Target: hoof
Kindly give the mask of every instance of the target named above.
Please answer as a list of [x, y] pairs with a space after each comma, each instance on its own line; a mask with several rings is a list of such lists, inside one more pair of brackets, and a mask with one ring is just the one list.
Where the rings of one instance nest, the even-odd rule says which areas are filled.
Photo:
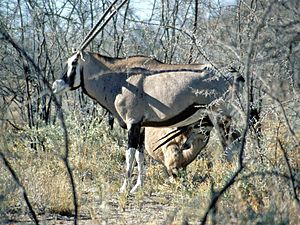
[[121, 194], [126, 192], [127, 189], [122, 187], [119, 189], [119, 193], [121, 193]]
[[176, 182], [176, 178], [174, 176], [170, 176], [168, 180], [170, 182], [168, 183], [175, 184]]
[[142, 188], [142, 185], [141, 184], [137, 184], [131, 189], [130, 194], [134, 194], [135, 193]]
[[126, 193], [124, 192], [128, 191], [128, 186], [126, 182], [125, 181], [119, 190], [119, 193]]

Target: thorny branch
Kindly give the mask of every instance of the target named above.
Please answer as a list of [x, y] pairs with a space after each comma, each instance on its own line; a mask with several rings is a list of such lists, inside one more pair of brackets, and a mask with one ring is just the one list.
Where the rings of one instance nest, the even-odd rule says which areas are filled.
[[254, 49], [254, 42], [256, 39], [260, 30], [263, 26], [268, 15], [275, 1], [271, 1], [268, 6], [265, 10], [261, 19], [261, 20], [256, 27], [254, 31], [253, 36], [250, 41], [248, 48], [247, 54], [245, 60], [245, 67], [246, 89], [246, 94], [247, 98], [246, 105], [246, 121], [244, 130], [241, 137], [241, 145], [239, 153], [237, 170], [234, 172], [232, 176], [221, 189], [217, 192], [212, 197], [211, 201], [206, 210], [202, 219], [201, 220], [201, 224], [206, 224], [207, 218], [210, 212], [214, 211], [217, 203], [220, 198], [235, 182], [237, 178], [242, 171], [244, 167], [243, 159], [246, 141], [246, 137], [249, 129], [250, 121], [250, 62], [253, 55]]
[[299, 199], [297, 195], [295, 184], [295, 180], [293, 175], [292, 168], [290, 164], [289, 159], [287, 153], [284, 148], [282, 143], [281, 142], [279, 138], [277, 140], [279, 144], [280, 148], [283, 153], [284, 158], [287, 165], [288, 170], [290, 179], [288, 180], [290, 180], [293, 196], [295, 199], [297, 203], [298, 209], [300, 209], [300, 203]]
[[0, 157], [3, 162], [4, 165], [10, 173], [14, 180], [21, 190], [25, 201], [34, 222], [34, 223], [38, 225], [39, 223], [37, 216], [30, 202], [26, 191], [25, 188], [19, 179], [16, 173], [11, 166], [9, 162], [6, 158], [4, 154], [0, 151]]
[[288, 130], [292, 136], [296, 144], [296, 147], [300, 146], [300, 142], [297, 137], [295, 132], [292, 128], [291, 124], [288, 119], [287, 116], [286, 110], [285, 109], [281, 101], [270, 93], [268, 91], [264, 90], [262, 91], [269, 96], [277, 103], [278, 103], [279, 106], [282, 112], [285, 123], [287, 125], [288, 129]]
[[[271, 170], [273, 171], [254, 172], [245, 175], [241, 175], [240, 177], [235, 180], [237, 181], [244, 180], [248, 180], [250, 178], [258, 176], [263, 176], [261, 177], [270, 176], [274, 176], [285, 179], [286, 180], [290, 180], [290, 176], [286, 174], [281, 173], [276, 170]], [[299, 183], [300, 181], [300, 180], [295, 179], [295, 176], [294, 178], [295, 182]]]
[[[38, 74], [40, 74], [43, 79], [44, 84], [46, 85], [54, 100], [55, 106], [57, 109], [58, 113], [58, 117], [60, 120], [64, 135], [65, 151], [65, 155], [61, 157], [63, 161], [67, 170], [67, 173], [69, 177], [72, 191], [74, 208], [74, 224], [77, 225], [78, 215], [78, 211], [77, 196], [75, 183], [72, 171], [70, 167], [69, 158], [68, 159], [69, 153], [69, 143], [68, 132], [65, 123], [64, 117], [62, 112], [61, 107], [57, 99], [52, 93], [51, 86], [47, 80], [43, 75], [41, 69], [35, 63], [33, 59], [29, 56], [25, 50], [14, 41], [4, 28], [4, 24], [0, 23], [0, 32], [3, 36], [5, 40], [13, 46], [17, 52], [25, 58], [33, 67]], [[26, 202], [31, 206], [28, 200], [27, 195], [24, 196]], [[18, 183], [18, 179], [15, 181]], [[3, 158], [3, 155], [0, 156]]]
[[[238, 169], [233, 176], [228, 182], [228, 186], [226, 186], [220, 190], [215, 190], [212, 186], [212, 191], [213, 195], [211, 200], [214, 200], [212, 206], [209, 210], [207, 215], [211, 214], [213, 217], [213, 213], [216, 208], [219, 197], [220, 199], [223, 193], [231, 187], [229, 186], [240, 180], [246, 179], [253, 176], [263, 176], [267, 175], [285, 179], [286, 181], [290, 181], [292, 188], [297, 190], [297, 184], [299, 181], [296, 176], [292, 177], [292, 168], [289, 169], [289, 174], [281, 174], [277, 171], [272, 171], [256, 172], [248, 174], [241, 174], [243, 167], [238, 175]], [[181, 28], [176, 28], [175, 25], [170, 26], [165, 23], [155, 24], [151, 24], [150, 21], [153, 21], [151, 17], [155, 16], [154, 9], [156, 5], [156, 1], [154, 1], [153, 7], [152, 14], [146, 25], [151, 25], [160, 26], [164, 28], [170, 28], [175, 29], [179, 31], [185, 35], [183, 36], [189, 36], [191, 44], [194, 48], [198, 49], [197, 58], [201, 54], [207, 61], [211, 62], [212, 57], [208, 57], [205, 51], [205, 47], [200, 44], [203, 42], [198, 42], [202, 34], [198, 36], [192, 32], [190, 32]], [[57, 108], [59, 120], [62, 122], [63, 132], [64, 132], [65, 150], [66, 148], [65, 154], [61, 157], [67, 167], [68, 173], [72, 176], [72, 171], [70, 170], [68, 158], [69, 141], [67, 129], [66, 129], [62, 112], [59, 105], [55, 103]], [[213, 39], [214, 45], [220, 45], [227, 50], [230, 50], [233, 54], [238, 60], [238, 61], [242, 63], [242, 60], [247, 62], [247, 66], [246, 73], [248, 76], [251, 61], [238, 58], [243, 56], [237, 55], [237, 50], [233, 47], [226, 41], [219, 41], [224, 39], [218, 39], [218, 37], [214, 35], [218, 32], [210, 32]], [[299, 147], [299, 141], [297, 138], [293, 129], [292, 122], [291, 120], [288, 120], [288, 115], [286, 110], [283, 106], [283, 103], [277, 99], [272, 98], [279, 104], [282, 110], [285, 122], [288, 127], [289, 131], [293, 136]], [[239, 14], [239, 25], [237, 34], [239, 39], [240, 43], [238, 43], [238, 47], [239, 51], [242, 51], [241, 44], [247, 45], [248, 40], [244, 41], [242, 38], [241, 32], [243, 32], [243, 28], [240, 26], [243, 21], [242, 14]], [[39, 67], [36, 66], [34, 60], [30, 61], [31, 57], [23, 56], [27, 54], [24, 50], [21, 55], [31, 64], [40, 75], [42, 73]], [[24, 49], [19, 49], [18, 45], [14, 45], [15, 43], [13, 40], [9, 41], [9, 34], [6, 38], [4, 34], [0, 39], [1, 40], [5, 40], [11, 43], [13, 47], [21, 51]], [[68, 21], [66, 28], [68, 30], [64, 30], [64, 33], [69, 34], [67, 31], [69, 30], [72, 22], [71, 17], [65, 17], [64, 21]], [[75, 210], [75, 222], [76, 224], [77, 211], [75, 186], [72, 186], [74, 198]], [[250, 39], [252, 42], [249, 46], [250, 52], [245, 51], [244, 53], [249, 53], [247, 59], [251, 58], [251, 54], [252, 55], [257, 53], [252, 53], [253, 47], [253, 41], [254, 40]], [[256, 17], [254, 21], [258, 21], [259, 17], [256, 16], [255, 11], [251, 7], [247, 8], [251, 11], [251, 15]], [[291, 7], [286, 4], [290, 1], [284, 1], [277, 4], [282, 4], [285, 7]], [[71, 43], [70, 40], [66, 41], [67, 35], [62, 38], [65, 42], [66, 46], [68, 46], [68, 43]], [[243, 164], [243, 155], [240, 151], [239, 159]], [[245, 1], [239, 1], [240, 4], [243, 3], [246, 7], [248, 6]], [[141, 21], [135, 21], [129, 18], [128, 16], [127, 20], [129, 20], [140, 23], [144, 23]], [[256, 34], [247, 36], [247, 38], [252, 36], [255, 40], [257, 33]], [[290, 163], [288, 158], [286, 155], [286, 160], [288, 167]], [[72, 185], [74, 184], [72, 177], [70, 178]], [[62, 18], [59, 12], [56, 16]], [[42, 80], [47, 84], [49, 90], [49, 86], [46, 80]], [[294, 180], [294, 184], [292, 184], [291, 178], [295, 179]], [[261, 3], [264, 7], [268, 5], [267, 3], [265, 4]], [[294, 10], [296, 9], [290, 8], [288, 10]], [[201, 25], [199, 19], [198, 26]], [[0, 33], [2, 33], [1, 26], [0, 28]], [[278, 58], [273, 59], [277, 62]], [[258, 25], [257, 31], [260, 29]], [[203, 35], [203, 36], [207, 36], [207, 33]], [[99, 49], [101, 45], [100, 43], [98, 49]], [[276, 143], [279, 145], [278, 140]], [[48, 16], [48, 13], [44, 14]], [[125, 22], [125, 16], [124, 18], [124, 24]], [[23, 26], [22, 29], [26, 29]], [[165, 50], [168, 51], [167, 47]], [[257, 1], [252, 1], [251, 3]], [[269, 3], [271, 1], [266, 1]], [[42, 76], [43, 79], [46, 78]], [[242, 148], [243, 152], [245, 150]], [[243, 43], [240, 42], [243, 40]], [[270, 0], [274, 2], [276, 1]], [[197, 18], [195, 15], [195, 19]], [[13, 124], [10, 125], [14, 126]], [[284, 149], [281, 150], [285, 151]], [[296, 11], [293, 12], [296, 13]], [[102, 38], [101, 41], [102, 44]], [[240, 10], [240, 5], [239, 9]], [[184, 22], [185, 24], [185, 19]], [[288, 24], [291, 25], [293, 24]], [[248, 83], [249, 85], [249, 80]]]

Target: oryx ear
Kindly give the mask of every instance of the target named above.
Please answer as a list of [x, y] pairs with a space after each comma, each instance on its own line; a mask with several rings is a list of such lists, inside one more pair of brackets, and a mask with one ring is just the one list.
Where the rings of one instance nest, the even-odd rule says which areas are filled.
[[84, 59], [82, 50], [78, 50], [80, 51], [77, 51], [77, 58], [79, 58], [80, 57], [82, 61], [85, 61], [85, 59]]

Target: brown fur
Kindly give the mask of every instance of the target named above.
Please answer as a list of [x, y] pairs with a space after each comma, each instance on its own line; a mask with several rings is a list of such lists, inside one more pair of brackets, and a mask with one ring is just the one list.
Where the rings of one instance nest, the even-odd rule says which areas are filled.
[[206, 67], [210, 67], [210, 65], [208, 64], [167, 64], [160, 61], [152, 57], [142, 56], [136, 55], [138, 56], [132, 56], [125, 58], [115, 58], [102, 55], [98, 53], [92, 53], [93, 56], [98, 60], [109, 68], [114, 71], [122, 71], [122, 72], [135, 68], [142, 68], [151, 71], [173, 70], [182, 70], [186, 69], [195, 70], [199, 70]]
[[176, 176], [178, 173], [178, 169], [185, 169], [197, 156], [206, 145], [208, 142], [208, 137], [202, 134], [198, 134], [191, 144], [190, 148], [183, 150], [182, 146], [186, 141], [193, 131], [192, 128], [187, 131], [174, 139], [170, 141], [161, 147], [154, 151], [157, 145], [158, 145], [163, 141], [159, 139], [167, 134], [173, 130], [172, 128], [159, 128], [145, 127], [145, 149], [151, 157], [164, 165], [167, 171], [170, 176]]

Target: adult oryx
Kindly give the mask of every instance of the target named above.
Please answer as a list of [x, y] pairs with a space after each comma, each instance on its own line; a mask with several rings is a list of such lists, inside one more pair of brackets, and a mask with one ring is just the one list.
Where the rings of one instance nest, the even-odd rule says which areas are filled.
[[[212, 129], [212, 124], [208, 116], [203, 120], [199, 121], [196, 126], [186, 127], [180, 130], [176, 130], [176, 128], [157, 128], [145, 127], [145, 135], [141, 135], [145, 138], [145, 149], [151, 157], [160, 162], [165, 166], [171, 175], [171, 171], [185, 167], [193, 161], [203, 148], [207, 145], [210, 134], [210, 130]], [[166, 64], [152, 57], [139, 55], [122, 58], [109, 57], [98, 53], [90, 53], [97, 59], [111, 70], [126, 76], [134, 71], [141, 70], [146, 75], [150, 75], [154, 73], [158, 73], [177, 70], [181, 72], [191, 70], [196, 71], [202, 70], [206, 67], [207, 69], [211, 66], [207, 64]], [[220, 122], [218, 131], [220, 135], [220, 139], [224, 149], [225, 150], [233, 140], [230, 140], [229, 136], [232, 132], [228, 130], [224, 124]], [[109, 119], [109, 123], [112, 129], [113, 123], [113, 118], [110, 114]]]
[[[142, 70], [144, 75], [150, 75], [156, 73], [160, 73], [173, 71], [182, 72], [191, 70], [195, 72], [198, 72], [204, 69], [210, 70], [212, 65], [206, 64], [167, 64], [160, 61], [152, 57], [137, 55], [139, 56], [132, 56], [124, 58], [118, 58], [105, 56], [98, 53], [90, 53], [97, 59], [111, 70], [120, 74], [126, 76], [134, 71]], [[218, 117], [215, 123], [219, 136], [223, 149], [228, 149], [228, 147], [232, 142], [238, 138], [236, 131], [231, 130], [231, 117], [223, 118]], [[203, 130], [211, 129], [206, 125], [212, 123], [209, 121], [209, 117], [205, 117], [206, 123], [202, 123], [202, 120], [197, 124], [196, 129], [192, 129], [189, 133], [190, 134], [186, 141], [180, 149], [188, 149], [193, 141], [194, 138], [199, 138], [199, 135], [195, 134], [200, 131], [200, 134]], [[164, 144], [171, 140], [175, 137], [186, 132], [183, 130], [177, 130], [180, 131], [175, 133], [173, 129], [174, 135], [165, 135], [169, 138], [163, 138], [156, 135], [155, 138], [162, 138], [163, 141], [157, 140], [158, 143], [155, 148], [152, 149], [146, 148], [150, 154]], [[164, 134], [163, 133], [167, 134], [167, 132], [162, 131], [158, 133]], [[113, 122], [112, 117], [110, 117], [110, 123]], [[181, 137], [185, 139], [186, 133]], [[148, 137], [148, 140], [153, 139], [153, 138]], [[145, 133], [149, 134], [152, 132], [147, 132]], [[202, 149], [197, 149], [198, 152]], [[206, 147], [204, 144], [202, 148]], [[228, 159], [231, 157], [228, 155]], [[150, 146], [155, 147], [151, 144]]]
[[57, 93], [68, 90], [74, 90], [81, 87], [84, 93], [96, 100], [105, 108], [112, 113], [122, 127], [128, 129], [128, 149], [126, 153], [126, 176], [120, 191], [125, 190], [130, 182], [132, 164], [135, 156], [138, 166], [138, 177], [136, 185], [132, 188], [131, 193], [143, 184], [143, 153], [138, 147], [140, 132], [141, 127], [185, 127], [196, 123], [202, 117], [209, 115], [213, 115], [213, 112], [221, 112], [222, 115], [230, 117], [231, 112], [227, 106], [227, 100], [233, 96], [234, 85], [235, 76], [220, 76], [215, 73], [214, 69], [206, 66], [202, 68], [194, 69], [170, 69], [155, 71], [139, 68], [130, 70], [126, 72], [117, 72], [112, 70], [107, 66], [96, 58], [94, 54], [86, 51], [79, 51], [68, 59], [66, 72], [62, 77], [53, 83], [53, 92]]

